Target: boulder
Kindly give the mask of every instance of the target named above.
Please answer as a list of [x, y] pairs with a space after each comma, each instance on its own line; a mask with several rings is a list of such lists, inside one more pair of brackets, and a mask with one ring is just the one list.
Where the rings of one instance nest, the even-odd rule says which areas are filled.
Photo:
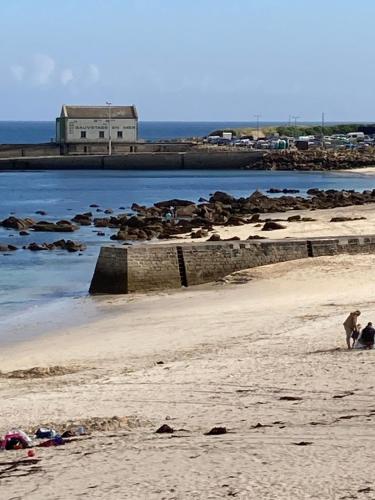
[[221, 236], [217, 233], [215, 233], [210, 236], [207, 241], [221, 241]]
[[33, 251], [47, 251], [51, 249], [45, 244], [46, 243], [40, 244], [34, 242], [32, 243], [31, 243], [27, 246], [22, 248], [27, 249]]
[[209, 202], [211, 203], [218, 202], [222, 203], [226, 205], [230, 205], [236, 200], [233, 196], [221, 191], [217, 191], [210, 197]]
[[92, 221], [91, 219], [91, 215], [85, 214], [76, 214], [72, 219], [73, 222], [77, 223], [82, 226], [87, 226], [91, 225]]
[[42, 216], [46, 216], [47, 214], [48, 213], [42, 210], [39, 210], [34, 213]]
[[253, 214], [251, 218], [246, 222], [248, 223], [255, 223], [259, 222], [260, 218], [260, 214], [258, 213], [254, 213], [256, 214]]
[[110, 219], [106, 218], [95, 218], [93, 222], [95, 227], [108, 227], [110, 222]]
[[197, 206], [194, 204], [190, 205], [188, 205], [180, 207], [179, 207], [176, 209], [176, 213], [177, 217], [193, 217], [197, 210]]
[[295, 216], [291, 216], [287, 218], [287, 221], [290, 222], [300, 222], [301, 220], [301, 216], [299, 215], [293, 215]]
[[236, 226], [245, 225], [247, 222], [248, 221], [241, 217], [236, 215], [231, 215], [227, 221], [226, 220], [225, 226]]
[[332, 218], [331, 218], [330, 222], [344, 222], [351, 221], [364, 220], [367, 218], [365, 217], [354, 217], [354, 218], [342, 216], [337, 216]]
[[133, 216], [126, 220], [126, 226], [133, 228], [140, 228], [145, 226], [145, 219], [137, 216]]
[[41, 232], [72, 232], [78, 230], [78, 226], [74, 225], [71, 221], [61, 220], [56, 223], [45, 221], [40, 221], [33, 225], [32, 228], [34, 231]]
[[4, 244], [0, 244], [0, 252], [14, 251], [17, 250], [17, 247], [13, 245]]
[[1, 222], [0, 225], [6, 228], [9, 228], [18, 230], [27, 229], [31, 227], [36, 222], [32, 219], [28, 218], [23, 219], [12, 216], [11, 216]]
[[277, 222], [271, 221], [269, 221], [265, 223], [262, 229], [262, 231], [268, 231], [284, 229], [287, 227]]
[[195, 205], [193, 201], [177, 199], [170, 199], [172, 200], [159, 201], [161, 202], [154, 203], [154, 206], [158, 208], [164, 208], [168, 209], [171, 207], [177, 208], [179, 207], [183, 207], [191, 205]]
[[59, 248], [63, 250], [67, 250], [68, 252], [72, 252], [83, 251], [86, 249], [86, 245], [83, 243], [78, 241], [68, 240], [58, 240], [60, 241], [56, 241], [52, 244], [57, 248]]
[[208, 231], [205, 229], [199, 229], [196, 231], [191, 233], [191, 238], [195, 239], [196, 238], [202, 238], [207, 236], [208, 235]]

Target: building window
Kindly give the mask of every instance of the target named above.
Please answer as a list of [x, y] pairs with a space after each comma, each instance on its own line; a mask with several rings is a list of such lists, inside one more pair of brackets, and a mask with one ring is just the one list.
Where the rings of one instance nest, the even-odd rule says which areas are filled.
[[122, 131], [118, 131], [117, 134], [117, 138], [123, 138], [123, 132]]
[[105, 131], [99, 131], [99, 138], [104, 138], [105, 137], [104, 132]]
[[81, 131], [80, 136], [82, 138], [86, 138], [86, 131]]

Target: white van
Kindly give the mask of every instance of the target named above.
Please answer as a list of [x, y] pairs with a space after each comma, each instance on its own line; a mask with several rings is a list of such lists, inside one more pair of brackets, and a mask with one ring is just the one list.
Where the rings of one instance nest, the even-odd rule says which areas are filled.
[[364, 132], [350, 132], [352, 133], [347, 133], [347, 138], [350, 140], [364, 140], [365, 135]]

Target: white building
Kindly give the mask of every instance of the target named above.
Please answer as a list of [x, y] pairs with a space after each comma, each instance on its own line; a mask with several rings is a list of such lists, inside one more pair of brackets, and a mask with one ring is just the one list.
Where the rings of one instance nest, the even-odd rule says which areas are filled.
[[135, 106], [77, 106], [63, 105], [61, 112], [60, 117], [56, 119], [56, 142], [71, 152], [89, 152], [102, 151], [108, 147], [110, 141], [115, 149], [117, 144], [136, 143], [138, 139], [138, 116]]

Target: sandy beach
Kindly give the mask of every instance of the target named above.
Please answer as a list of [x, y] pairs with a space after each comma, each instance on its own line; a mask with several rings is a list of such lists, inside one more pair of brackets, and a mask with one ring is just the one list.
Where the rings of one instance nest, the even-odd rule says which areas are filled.
[[[362, 323], [374, 319], [375, 285], [371, 277], [375, 262], [374, 255], [342, 256], [276, 264], [238, 273], [218, 283], [189, 289], [139, 296], [97, 298], [102, 308], [108, 307], [116, 313], [90, 323], [4, 347], [1, 352], [0, 395], [1, 399], [0, 428], [3, 433], [15, 426], [27, 430], [51, 423], [64, 429], [69, 423], [85, 425], [92, 433], [62, 447], [36, 450], [38, 462], [9, 469], [0, 464], [1, 497], [5, 499], [73, 499], [83, 497], [117, 499], [199, 499], [235, 497], [245, 499], [327, 499], [372, 498], [374, 487], [367, 467], [375, 458], [373, 445], [375, 409], [373, 398], [373, 352], [346, 351], [342, 323], [349, 310], [362, 309]], [[62, 375], [32, 378], [32, 373], [14, 374], [13, 370], [58, 366]], [[2, 452], [1, 463], [25, 457], [26, 451]], [[226, 426], [227, 434], [216, 436], [205, 435], [213, 426]], [[172, 434], [156, 434], [154, 430], [166, 423], [176, 431]]]

